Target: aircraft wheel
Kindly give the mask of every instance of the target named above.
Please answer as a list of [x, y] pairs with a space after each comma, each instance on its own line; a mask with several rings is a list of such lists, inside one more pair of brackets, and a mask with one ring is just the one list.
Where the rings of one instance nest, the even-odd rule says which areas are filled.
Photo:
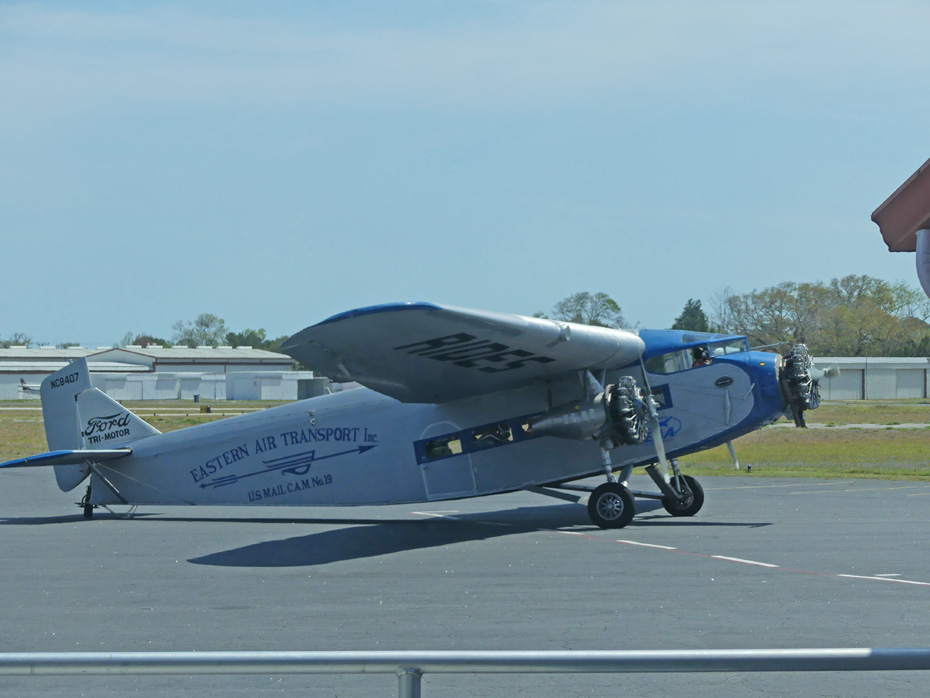
[[607, 529], [624, 527], [631, 522], [635, 513], [635, 499], [626, 487], [618, 483], [608, 482], [597, 487], [590, 496], [588, 502], [588, 510], [589, 516], [594, 524], [601, 528]]
[[88, 503], [83, 505], [83, 518], [89, 519], [93, 517], [94, 509], [94, 505]]
[[673, 516], [693, 516], [702, 508], [704, 501], [704, 496], [703, 489], [696, 479], [690, 476], [685, 475], [680, 477], [684, 482], [685, 486], [690, 492], [690, 496], [686, 498], [683, 502], [673, 501], [666, 498], [662, 500], [665, 510]]

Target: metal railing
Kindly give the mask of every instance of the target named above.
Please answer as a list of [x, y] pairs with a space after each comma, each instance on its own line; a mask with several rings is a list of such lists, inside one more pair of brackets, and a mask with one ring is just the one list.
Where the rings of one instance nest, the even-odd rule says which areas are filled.
[[427, 673], [592, 673], [892, 671], [930, 670], [930, 649], [834, 648], [824, 649], [669, 650], [661, 651], [350, 651], [288, 652], [275, 651], [185, 652], [113, 652], [0, 653], [0, 675], [120, 675], [211, 674], [397, 674], [399, 698], [420, 698], [422, 676]]

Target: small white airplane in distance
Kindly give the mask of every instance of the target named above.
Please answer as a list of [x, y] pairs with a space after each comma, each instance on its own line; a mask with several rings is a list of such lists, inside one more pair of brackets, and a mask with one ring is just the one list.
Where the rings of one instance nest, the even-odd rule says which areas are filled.
[[27, 384], [23, 378], [20, 378], [20, 384], [21, 382], [20, 391], [23, 392], [32, 393], [36, 393], [40, 392], [40, 384]]
[[[705, 496], [697, 480], [679, 472], [676, 457], [718, 445], [773, 422], [790, 409], [798, 426], [804, 426], [803, 412], [819, 405], [818, 372], [802, 344], [785, 357], [749, 349], [746, 337], [675, 331], [627, 331], [422, 303], [400, 303], [363, 308], [337, 315], [291, 336], [283, 349], [303, 364], [339, 382], [356, 382], [366, 386], [163, 434], [91, 385], [86, 360], [79, 359], [42, 381], [41, 395], [49, 452], [1, 463], [0, 468], [53, 465], [59, 487], [68, 492], [90, 477], [82, 504], [86, 518], [100, 505], [283, 505], [334, 506], [414, 503], [488, 495], [525, 489], [577, 502], [587, 492], [589, 517], [597, 526], [615, 529], [629, 524], [635, 512], [634, 496], [657, 498], [672, 516], [692, 516], [701, 509]], [[633, 467], [644, 466], [659, 492], [631, 492], [628, 485]], [[601, 473], [605, 481], [596, 488], [573, 482]]]

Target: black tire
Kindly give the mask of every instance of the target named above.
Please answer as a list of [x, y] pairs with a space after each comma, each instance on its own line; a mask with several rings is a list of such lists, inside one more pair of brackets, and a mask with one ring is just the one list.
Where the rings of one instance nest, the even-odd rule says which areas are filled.
[[632, 521], [635, 513], [635, 500], [632, 494], [626, 487], [618, 483], [608, 482], [599, 486], [593, 491], [588, 500], [588, 513], [593, 523], [599, 527], [605, 529], [623, 528]]
[[682, 502], [672, 501], [667, 498], [662, 500], [665, 510], [673, 516], [693, 516], [702, 508], [704, 501], [704, 494], [703, 489], [697, 480], [690, 476], [680, 476], [685, 488], [690, 491], [690, 496]]
[[94, 510], [94, 505], [87, 503], [83, 505], [83, 517], [90, 520], [93, 516]]

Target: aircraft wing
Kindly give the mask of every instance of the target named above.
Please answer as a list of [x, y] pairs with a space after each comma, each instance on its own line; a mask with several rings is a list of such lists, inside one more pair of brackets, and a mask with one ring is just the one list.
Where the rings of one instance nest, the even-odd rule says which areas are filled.
[[281, 349], [308, 367], [339, 382], [354, 381], [404, 402], [437, 403], [518, 387], [531, 381], [581, 369], [601, 369], [621, 367], [639, 360], [645, 345], [636, 334], [626, 331], [521, 316], [421, 303], [404, 303], [367, 307], [340, 314], [305, 329], [288, 339]]
[[30, 456], [0, 463], [0, 468], [34, 467], [45, 466], [82, 464], [87, 461], [96, 462], [101, 462], [124, 457], [132, 453], [132, 448], [120, 448], [118, 449], [81, 450], [59, 450]]

